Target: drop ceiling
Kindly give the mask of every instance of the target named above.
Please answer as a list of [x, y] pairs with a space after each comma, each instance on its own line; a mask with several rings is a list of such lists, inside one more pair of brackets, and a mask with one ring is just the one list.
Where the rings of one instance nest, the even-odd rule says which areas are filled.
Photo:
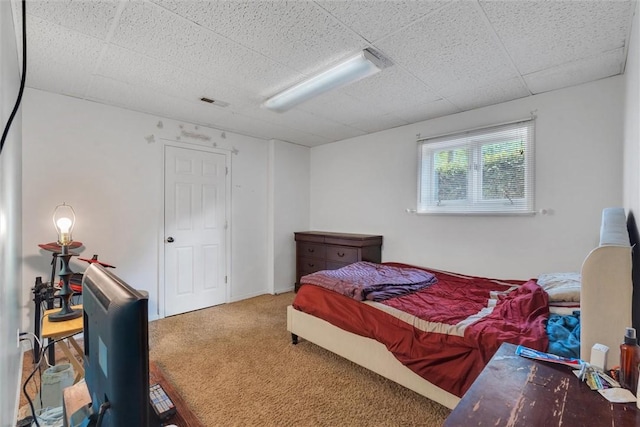
[[[311, 147], [624, 73], [635, 1], [490, 1], [478, 0], [442, 1], [187, 1], [183, 0], [117, 1], [27, 0], [27, 87], [34, 88], [260, 138], [282, 140]], [[394, 64], [374, 76], [320, 96], [281, 114], [261, 108], [263, 100], [365, 48], [375, 49]], [[19, 2], [13, 1], [15, 25], [20, 32]], [[212, 104], [200, 101], [203, 96], [217, 101]]]

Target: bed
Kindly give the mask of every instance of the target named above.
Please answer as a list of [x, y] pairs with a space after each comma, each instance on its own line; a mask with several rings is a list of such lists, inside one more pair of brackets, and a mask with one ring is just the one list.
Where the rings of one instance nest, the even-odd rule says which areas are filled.
[[[546, 346], [545, 339], [540, 336], [541, 319], [547, 320], [549, 310], [545, 292], [540, 293], [534, 281], [505, 281], [434, 271], [439, 282], [415, 293], [430, 293], [446, 279], [463, 286], [465, 280], [478, 279], [485, 287], [481, 296], [495, 295], [487, 304], [488, 314], [452, 325], [404, 315], [400, 313], [405, 296], [390, 298], [391, 303], [371, 301], [361, 302], [321, 287], [308, 284], [301, 286], [292, 305], [287, 308], [287, 328], [296, 344], [299, 337], [322, 347], [375, 372], [447, 407], [454, 408], [463, 394], [503, 341], [535, 347]], [[581, 271], [580, 308], [581, 335], [580, 339], [581, 357], [588, 361], [592, 344], [599, 343], [609, 346], [608, 367], [616, 364], [619, 359], [619, 342], [626, 327], [631, 325], [631, 254], [624, 210], [620, 208], [608, 208], [603, 211], [599, 245], [587, 255]], [[527, 322], [504, 335], [493, 326], [482, 326], [485, 318], [504, 305], [503, 299], [512, 304], [525, 304], [527, 312], [514, 315], [526, 318]], [[436, 373], [430, 371], [435, 364], [447, 368]], [[467, 341], [465, 335], [475, 335], [475, 341]], [[337, 312], [348, 312], [347, 316], [333, 316]], [[405, 267], [396, 263], [384, 263], [393, 267]], [[616, 307], [604, 314], [604, 307]], [[523, 297], [526, 301], [510, 301]], [[380, 318], [389, 323], [382, 326]], [[376, 339], [386, 340], [384, 344]]]

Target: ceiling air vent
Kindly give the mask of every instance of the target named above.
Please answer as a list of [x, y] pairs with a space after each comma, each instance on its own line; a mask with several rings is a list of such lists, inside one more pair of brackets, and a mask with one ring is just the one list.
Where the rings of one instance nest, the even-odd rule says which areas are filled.
[[209, 98], [205, 97], [201, 97], [200, 100], [206, 103], [212, 104], [221, 107], [226, 107], [230, 104], [229, 103], [218, 100], [216, 100]]

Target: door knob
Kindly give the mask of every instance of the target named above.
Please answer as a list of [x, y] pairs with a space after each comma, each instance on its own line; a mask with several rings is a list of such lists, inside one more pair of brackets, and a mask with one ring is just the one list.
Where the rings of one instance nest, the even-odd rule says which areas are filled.
[[170, 243], [174, 242], [174, 238], [172, 237], [168, 237], [167, 239], [166, 237], [166, 242], [169, 243]]

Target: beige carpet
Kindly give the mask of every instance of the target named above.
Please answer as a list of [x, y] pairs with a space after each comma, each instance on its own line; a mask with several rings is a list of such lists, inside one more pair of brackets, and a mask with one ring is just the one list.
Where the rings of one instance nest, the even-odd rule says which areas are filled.
[[450, 411], [446, 408], [304, 340], [296, 346], [291, 344], [290, 335], [286, 330], [286, 307], [294, 298], [293, 292], [276, 296], [267, 295], [168, 318], [149, 323], [150, 359], [157, 363], [203, 423], [208, 426], [440, 426]]

